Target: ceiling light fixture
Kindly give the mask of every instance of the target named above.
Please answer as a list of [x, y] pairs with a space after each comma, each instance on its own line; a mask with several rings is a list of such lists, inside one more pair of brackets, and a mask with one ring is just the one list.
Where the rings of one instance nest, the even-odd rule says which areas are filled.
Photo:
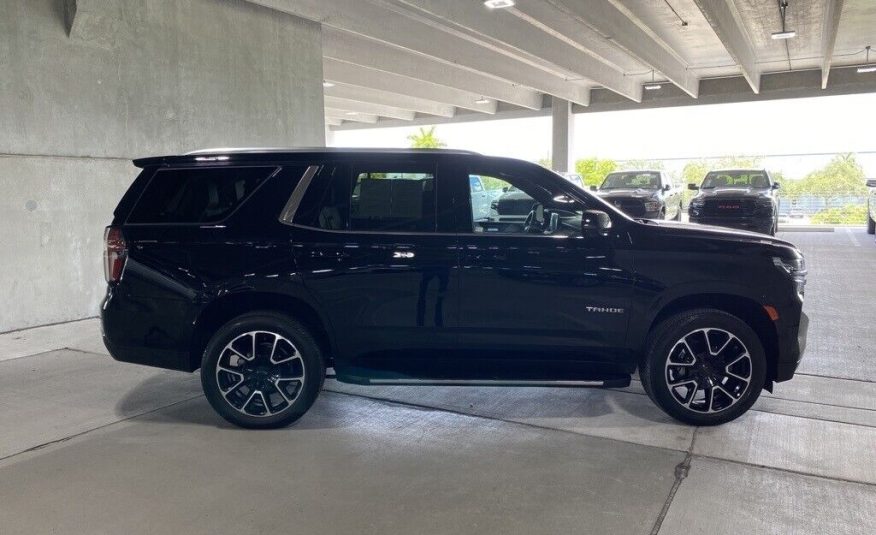
[[870, 64], [869, 59], [869, 53], [871, 48], [870, 44], [865, 47], [866, 52], [866, 56], [865, 65], [857, 66], [857, 73], [867, 73], [876, 72], [876, 64]]
[[513, 7], [515, 4], [514, 0], [485, 0], [484, 3], [485, 6], [490, 9], [499, 9]]
[[332, 82], [328, 81], [323, 81], [323, 87], [326, 88], [334, 87], [336, 85]]
[[790, 39], [796, 36], [796, 31], [792, 30], [787, 31], [775, 32], [771, 34], [771, 38], [775, 40]]
[[482, 97], [474, 101], [477, 104], [488, 104], [492, 101], [491, 100], [485, 97]]
[[655, 81], [655, 73], [653, 69], [652, 72], [652, 81], [644, 84], [644, 89], [650, 91], [654, 90], [658, 90], [662, 88], [662, 84]]
[[795, 37], [797, 34], [795, 30], [786, 30], [786, 11], [788, 7], [788, 0], [780, 0], [779, 5], [781, 20], [781, 31], [772, 33], [771, 38], [775, 40], [780, 40], [789, 39]]

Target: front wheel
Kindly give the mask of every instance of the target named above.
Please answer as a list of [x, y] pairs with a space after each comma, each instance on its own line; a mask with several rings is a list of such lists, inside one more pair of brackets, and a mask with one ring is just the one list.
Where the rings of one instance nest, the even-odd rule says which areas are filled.
[[305, 327], [293, 319], [280, 314], [266, 311], [246, 314], [232, 320], [217, 331], [208, 344], [202, 359], [201, 378], [204, 392], [213, 409], [232, 424], [247, 428], [275, 428], [287, 426], [300, 418], [312, 405], [321, 389], [325, 375], [324, 359], [319, 345]]
[[687, 424], [703, 426], [723, 424], [736, 418], [748, 410], [758, 398], [766, 378], [766, 356], [759, 338], [752, 328], [735, 316], [715, 309], [699, 309], [682, 312], [660, 323], [649, 336], [643, 368], [640, 373], [644, 388], [653, 401], [672, 417]]
[[867, 233], [872, 235], [876, 233], [876, 222], [870, 215], [870, 213], [868, 209], [867, 220]]

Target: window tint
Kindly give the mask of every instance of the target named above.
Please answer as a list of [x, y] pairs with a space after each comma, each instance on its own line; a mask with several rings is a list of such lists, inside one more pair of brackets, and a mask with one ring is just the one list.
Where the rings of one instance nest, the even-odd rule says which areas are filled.
[[435, 231], [436, 200], [434, 174], [430, 172], [418, 172], [418, 170], [402, 170], [382, 169], [366, 170], [362, 169], [354, 171], [350, 207], [350, 230], [383, 231], [427, 232]]
[[314, 177], [296, 213], [295, 223], [307, 226], [329, 230], [348, 230], [350, 217], [351, 181], [350, 169], [346, 166], [322, 165]]
[[228, 167], [226, 168], [204, 168], [159, 170], [153, 177], [141, 196], [128, 219], [128, 223], [208, 223], [221, 221], [229, 215], [263, 182], [278, 171], [277, 167]]
[[657, 189], [661, 187], [659, 173], [645, 172], [634, 172], [618, 172], [608, 174], [600, 188], [604, 190], [613, 189]]
[[484, 187], [483, 191], [476, 191], [470, 188], [472, 219], [472, 231], [476, 233], [520, 234], [576, 235], [580, 233], [583, 207], [560, 193], [554, 194], [545, 187], [529, 180], [499, 173], [495, 177], [481, 172], [479, 176]]
[[704, 179], [702, 186], [703, 189], [719, 188], [767, 188], [771, 186], [768, 178], [763, 172], [751, 171], [720, 171], [718, 172], [709, 172]]

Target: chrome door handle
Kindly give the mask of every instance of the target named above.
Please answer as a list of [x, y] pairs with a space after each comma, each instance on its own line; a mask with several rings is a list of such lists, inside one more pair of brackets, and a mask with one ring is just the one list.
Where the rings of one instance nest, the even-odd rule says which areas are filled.
[[415, 257], [415, 253], [411, 251], [393, 251], [392, 257], [395, 259], [408, 259], [413, 258]]

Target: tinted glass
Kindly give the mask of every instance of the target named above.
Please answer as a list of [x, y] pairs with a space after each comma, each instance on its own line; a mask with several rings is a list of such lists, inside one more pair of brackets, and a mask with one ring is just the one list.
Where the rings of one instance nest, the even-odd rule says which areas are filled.
[[770, 188], [770, 183], [768, 177], [764, 172], [752, 171], [720, 171], [718, 172], [709, 172], [706, 176], [701, 187], [705, 189], [718, 188]]
[[129, 223], [211, 223], [221, 221], [227, 217], [248, 198], [257, 187], [279, 169], [275, 167], [228, 167], [224, 168], [205, 168], [160, 170], [154, 175], [138, 201], [128, 220]]
[[572, 201], [560, 192], [552, 192], [543, 185], [520, 177], [503, 173], [478, 173], [485, 188], [482, 192], [470, 191], [470, 202], [472, 218], [472, 233], [547, 235], [571, 236], [580, 233], [583, 208], [579, 203]]
[[660, 186], [660, 180], [659, 173], [641, 172], [618, 172], [607, 175], [600, 189], [658, 189]]
[[351, 195], [350, 230], [412, 232], [435, 232], [436, 196], [434, 174], [425, 170], [411, 169], [391, 169], [360, 169], [353, 172], [353, 187]]
[[295, 223], [327, 230], [349, 230], [350, 216], [351, 178], [349, 167], [345, 166], [323, 165], [316, 174], [296, 213]]

